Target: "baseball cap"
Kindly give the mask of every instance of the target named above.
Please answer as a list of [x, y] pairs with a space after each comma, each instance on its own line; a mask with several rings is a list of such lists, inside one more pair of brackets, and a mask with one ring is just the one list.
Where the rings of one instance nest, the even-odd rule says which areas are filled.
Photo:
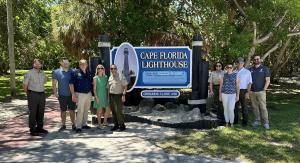
[[236, 63], [244, 63], [245, 62], [244, 59], [245, 58], [239, 57], [236, 61]]

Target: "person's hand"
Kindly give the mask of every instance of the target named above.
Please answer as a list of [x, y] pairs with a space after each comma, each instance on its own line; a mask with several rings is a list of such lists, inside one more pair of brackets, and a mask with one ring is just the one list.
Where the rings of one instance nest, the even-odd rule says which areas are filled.
[[122, 97], [122, 102], [124, 103], [126, 100], [124, 94]]
[[214, 92], [212, 91], [210, 91], [209, 94], [209, 96], [214, 96]]
[[248, 100], [250, 100], [250, 93], [248, 91], [245, 95], [245, 98]]
[[54, 93], [53, 96], [55, 96], [57, 99], [59, 97], [58, 94], [59, 93]]
[[97, 96], [94, 98], [96, 99], [96, 103], [99, 104], [100, 102], [99, 97]]
[[223, 97], [219, 96], [219, 101], [222, 102], [222, 98]]
[[239, 96], [237, 95], [235, 99], [236, 99], [236, 102], [239, 101]]
[[72, 101], [76, 103], [78, 101], [77, 96], [73, 94], [72, 97]]

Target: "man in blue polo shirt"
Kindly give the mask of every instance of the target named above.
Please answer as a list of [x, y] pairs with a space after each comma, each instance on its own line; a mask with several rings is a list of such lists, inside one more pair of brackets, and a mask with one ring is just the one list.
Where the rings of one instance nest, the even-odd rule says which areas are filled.
[[[53, 93], [58, 99], [60, 105], [61, 111], [61, 115], [62, 125], [59, 131], [65, 130], [66, 128], [66, 111], [69, 110], [71, 122], [72, 122], [72, 129], [75, 130], [75, 114], [74, 110], [76, 105], [75, 104], [72, 100], [71, 94], [69, 86], [69, 83], [71, 79], [71, 75], [72, 71], [69, 68], [69, 62], [67, 58], [61, 58], [60, 63], [61, 67], [53, 71], [52, 83]], [[57, 90], [57, 86], [58, 84], [58, 88]]]
[[251, 87], [251, 91], [250, 95], [251, 101], [252, 106], [255, 117], [255, 122], [254, 120], [253, 126], [256, 127], [260, 125], [260, 122], [262, 118], [264, 124], [264, 128], [269, 129], [270, 127], [269, 128], [268, 112], [266, 106], [266, 91], [270, 83], [270, 74], [269, 69], [265, 66], [261, 64], [261, 60], [260, 56], [255, 56], [254, 59], [254, 66], [249, 69], [251, 73], [253, 82]]
[[92, 82], [93, 80], [92, 75], [87, 69], [87, 61], [83, 59], [79, 61], [79, 69], [73, 71], [71, 79], [70, 84], [69, 84], [72, 96], [72, 100], [77, 103], [77, 107], [76, 128], [76, 132], [78, 133], [82, 131], [81, 129], [89, 129], [91, 128], [87, 125], [88, 115], [88, 111], [90, 108], [91, 101], [92, 95], [91, 93], [92, 89]]

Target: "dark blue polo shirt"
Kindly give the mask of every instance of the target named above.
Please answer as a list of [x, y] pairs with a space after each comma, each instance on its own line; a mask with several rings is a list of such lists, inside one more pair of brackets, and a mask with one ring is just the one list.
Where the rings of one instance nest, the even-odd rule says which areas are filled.
[[69, 87], [69, 83], [71, 79], [72, 70], [71, 72], [71, 70], [65, 71], [61, 68], [57, 69], [53, 72], [53, 74], [52, 78], [58, 81], [58, 95], [63, 96], [69, 96], [71, 95]]
[[71, 82], [69, 83], [74, 85], [74, 91], [80, 93], [87, 93], [92, 91], [92, 80], [93, 82], [92, 74], [88, 71], [87, 70], [85, 74], [81, 69], [77, 69], [73, 71], [72, 76], [70, 81]]
[[248, 70], [250, 71], [252, 76], [252, 80], [253, 82], [251, 87], [251, 91], [256, 92], [262, 91], [264, 90], [264, 86], [266, 81], [265, 80], [266, 77], [270, 77], [270, 73], [269, 69], [265, 66], [264, 65], [260, 65], [260, 66], [256, 68], [255, 66], [252, 67]]

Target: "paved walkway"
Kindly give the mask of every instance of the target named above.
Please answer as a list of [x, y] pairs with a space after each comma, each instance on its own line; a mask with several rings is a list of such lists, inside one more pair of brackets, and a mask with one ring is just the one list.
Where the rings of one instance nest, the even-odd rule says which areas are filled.
[[57, 100], [52, 97], [47, 99], [47, 103], [45, 117], [45, 128], [49, 130], [49, 134], [43, 137], [31, 137], [28, 132], [27, 121], [28, 115], [23, 115], [7, 121], [5, 127], [0, 130], [0, 162], [55, 162], [59, 161], [68, 162], [225, 162], [214, 158], [199, 156], [192, 156], [168, 154], [158, 147], [151, 143], [153, 139], [160, 139], [177, 134], [175, 129], [174, 129], [138, 123], [127, 123], [128, 129], [124, 132], [112, 132], [108, 129], [99, 130], [94, 127], [89, 130], [84, 130], [83, 133], [77, 134], [70, 130], [70, 125], [67, 126], [68, 129], [63, 132], [57, 132], [60, 124], [58, 105]]
[[11, 101], [13, 102], [6, 103], [0, 102], [0, 128], [2, 128], [4, 127], [4, 123], [9, 120], [15, 117], [20, 116], [26, 114], [28, 110], [27, 105], [27, 100], [23, 100], [15, 99]]

